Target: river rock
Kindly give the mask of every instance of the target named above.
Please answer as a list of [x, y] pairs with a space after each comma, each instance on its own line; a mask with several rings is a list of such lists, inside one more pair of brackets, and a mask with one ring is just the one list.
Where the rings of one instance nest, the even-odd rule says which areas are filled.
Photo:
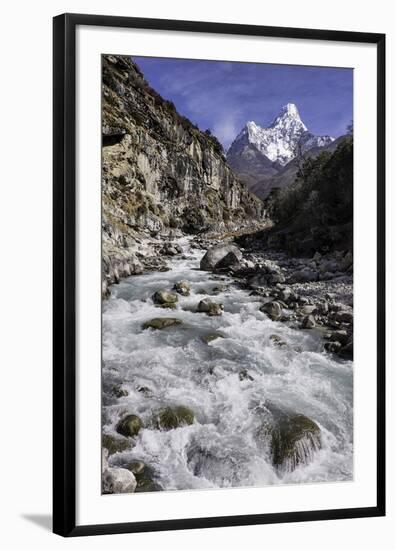
[[329, 341], [331, 342], [326, 342], [324, 345], [324, 349], [329, 352], [332, 353], [338, 353], [340, 350], [342, 346], [340, 342], [336, 341]]
[[334, 293], [330, 292], [326, 292], [324, 295], [324, 299], [325, 297], [326, 299], [331, 301], [335, 300], [336, 296]]
[[153, 396], [154, 394], [154, 392], [149, 387], [145, 386], [138, 386], [137, 389], [138, 392], [143, 394], [145, 397], [149, 398]]
[[288, 287], [286, 287], [281, 290], [280, 291], [278, 295], [279, 299], [286, 303], [295, 299], [295, 295], [292, 290]]
[[123, 386], [114, 386], [111, 391], [111, 392], [115, 397], [119, 398], [124, 397], [129, 395], [129, 393], [127, 389], [122, 387]]
[[156, 304], [156, 307], [163, 309], [169, 309], [173, 310], [177, 309], [177, 307], [176, 303], [172, 303]]
[[307, 315], [307, 316], [303, 318], [302, 324], [302, 328], [309, 329], [311, 329], [315, 327], [316, 326], [316, 322], [314, 316], [312, 315]]
[[211, 293], [215, 294], [219, 294], [220, 293], [225, 292], [229, 289], [229, 285], [221, 284], [212, 288]]
[[317, 308], [316, 307], [315, 305], [303, 305], [299, 310], [299, 312], [303, 315], [310, 315], [314, 312], [315, 312]]
[[279, 272], [275, 272], [277, 273], [270, 274], [268, 277], [268, 282], [271, 284], [280, 284], [285, 282], [286, 280], [285, 276], [281, 273]]
[[130, 449], [130, 442], [124, 437], [117, 437], [110, 434], [102, 434], [102, 447], [108, 451], [108, 455], [110, 455]]
[[214, 302], [208, 298], [205, 299], [201, 301], [200, 301], [197, 308], [198, 312], [202, 312], [205, 313], [210, 316], [218, 316], [222, 315], [223, 307], [223, 305], [219, 303], [215, 302]]
[[320, 430], [317, 424], [306, 416], [299, 414], [281, 414], [274, 426], [269, 429], [271, 437], [271, 449], [273, 465], [287, 471], [293, 471], [300, 463], [307, 464], [312, 460], [313, 454], [321, 448], [321, 435]]
[[183, 296], [189, 296], [190, 294], [190, 286], [188, 282], [184, 281], [176, 282], [173, 288], [177, 293]]
[[353, 323], [353, 315], [352, 311], [346, 310], [341, 310], [335, 313], [335, 320], [344, 323]]
[[353, 358], [353, 344], [352, 340], [349, 342], [338, 351], [339, 356], [340, 356], [345, 359], [352, 360]]
[[161, 410], [155, 415], [154, 420], [154, 424], [158, 429], [166, 431], [177, 428], [184, 425], [189, 425], [193, 424], [194, 420], [194, 414], [192, 410], [185, 406], [181, 405], [173, 407], [167, 407]]
[[200, 265], [201, 270], [209, 271], [213, 270], [220, 261], [224, 258], [231, 252], [233, 253], [236, 258], [240, 261], [242, 258], [242, 254], [240, 250], [234, 245], [216, 245], [208, 250], [201, 260]]
[[349, 338], [348, 334], [346, 330], [337, 330], [333, 332], [332, 332], [330, 336], [330, 341], [334, 342], [338, 342], [342, 345], [346, 345], [348, 343], [349, 339]]
[[325, 300], [321, 300], [323, 301], [319, 302], [317, 307], [319, 312], [324, 315], [326, 315], [327, 314], [329, 310], [329, 306], [327, 301]]
[[[137, 482], [137, 486], [135, 490], [136, 493], [143, 492], [147, 492], [162, 491], [163, 489], [160, 484], [156, 481], [156, 477], [155, 470], [151, 467], [141, 462], [138, 463], [144, 467], [137, 472], [133, 472], [135, 476]], [[133, 463], [129, 468], [133, 471], [132, 468], [137, 463]]]
[[154, 318], [150, 320], [143, 323], [142, 327], [143, 329], [147, 329], [151, 328], [154, 329], [159, 330], [173, 326], [180, 325], [183, 323], [180, 319], [167, 317], [162, 317], [160, 318]]
[[230, 251], [216, 264], [215, 265], [215, 270], [219, 270], [228, 268], [232, 267], [236, 267], [240, 265], [239, 257], [232, 251]]
[[102, 475], [103, 489], [103, 493], [107, 494], [128, 493], [133, 493], [137, 486], [137, 482], [135, 477], [132, 472], [124, 468], [107, 468]]
[[224, 338], [224, 336], [222, 333], [218, 332], [214, 332], [206, 335], [202, 336], [201, 340], [207, 344], [219, 338]]
[[132, 437], [137, 435], [143, 426], [142, 420], [138, 415], [130, 414], [121, 419], [116, 428], [117, 432], [122, 435], [126, 437]]
[[176, 293], [168, 292], [170, 291], [161, 290], [156, 292], [155, 292], [152, 298], [155, 304], [167, 304], [171, 303], [172, 304], [178, 301], [178, 297]]
[[176, 243], [167, 242], [166, 244], [165, 242], [161, 250], [161, 253], [166, 255], [173, 256], [174, 256], [181, 253], [182, 251], [181, 246]]
[[254, 379], [249, 373], [247, 370], [248, 369], [242, 369], [239, 373], [239, 380], [242, 381], [246, 380], [251, 381], [255, 380]]
[[145, 467], [145, 463], [141, 461], [136, 461], [129, 464], [128, 468], [135, 476], [140, 474], [144, 471]]
[[270, 302], [268, 302], [264, 304], [260, 307], [260, 311], [261, 311], [267, 314], [271, 320], [275, 321], [279, 320], [282, 316], [282, 310], [281, 306], [278, 302], [274, 301]]
[[269, 336], [269, 340], [273, 342], [276, 345], [280, 347], [282, 347], [286, 345], [286, 342], [279, 337], [278, 335], [274, 334], [273, 334]]

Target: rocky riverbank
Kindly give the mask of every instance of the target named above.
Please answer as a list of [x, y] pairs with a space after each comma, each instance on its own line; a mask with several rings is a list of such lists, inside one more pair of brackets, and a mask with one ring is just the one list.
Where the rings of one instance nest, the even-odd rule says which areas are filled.
[[282, 251], [261, 250], [259, 244], [252, 239], [241, 238], [237, 239], [248, 246], [239, 248], [233, 241], [225, 244], [219, 239], [215, 245], [197, 237], [192, 245], [201, 248], [211, 247], [202, 259], [201, 268], [211, 270], [218, 275], [225, 274], [232, 277], [242, 288], [249, 289], [253, 295], [259, 296], [262, 301], [261, 309], [273, 320], [285, 322], [291, 327], [297, 329], [312, 329], [319, 330], [327, 341], [324, 349], [346, 359], [353, 359], [353, 258], [351, 252], [336, 251], [326, 254], [317, 253], [311, 258], [292, 257]]
[[[326, 254], [317, 253], [311, 258], [293, 257], [284, 252], [269, 249], [260, 250], [259, 244], [243, 236], [235, 238], [246, 247], [238, 246], [232, 237], [213, 236], [209, 238], [198, 236], [191, 240], [191, 247], [207, 251], [201, 262], [201, 269], [213, 271], [217, 275], [225, 274], [231, 276], [241, 288], [249, 289], [252, 293], [262, 299], [262, 310], [273, 320], [285, 322], [293, 328], [320, 330], [327, 341], [325, 349], [347, 359], [353, 359], [353, 253], [337, 251]], [[173, 234], [166, 241], [162, 238], [137, 239], [134, 248], [125, 250], [124, 257], [118, 249], [110, 259], [105, 254], [103, 258], [104, 274], [102, 291], [105, 298], [110, 295], [110, 286], [126, 277], [152, 271], [164, 272], [169, 269], [168, 263], [171, 258], [183, 256], [181, 248]]]

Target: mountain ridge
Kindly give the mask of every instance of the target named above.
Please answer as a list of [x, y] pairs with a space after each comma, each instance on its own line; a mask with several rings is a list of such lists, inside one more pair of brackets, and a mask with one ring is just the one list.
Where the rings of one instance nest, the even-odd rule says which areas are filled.
[[300, 153], [305, 153], [312, 149], [326, 147], [336, 139], [328, 135], [318, 136], [311, 133], [301, 119], [297, 106], [293, 103], [287, 103], [282, 108], [271, 124], [265, 128], [260, 126], [253, 121], [248, 121], [233, 141], [227, 152], [227, 161], [243, 182], [256, 194], [262, 198], [266, 197], [268, 192], [267, 185], [256, 185], [261, 181], [267, 181], [276, 175]]

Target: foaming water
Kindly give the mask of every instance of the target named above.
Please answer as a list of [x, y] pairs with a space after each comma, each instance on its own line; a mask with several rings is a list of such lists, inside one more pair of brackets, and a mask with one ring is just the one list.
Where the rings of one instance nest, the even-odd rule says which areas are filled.
[[[290, 329], [283, 323], [273, 322], [259, 310], [260, 300], [233, 285], [231, 279], [220, 280], [211, 274], [198, 270], [202, 251], [191, 251], [187, 238], [179, 241], [189, 258], [172, 260], [170, 271], [131, 277], [113, 287], [111, 296], [103, 306], [103, 431], [112, 434], [120, 417], [126, 413], [139, 414], [146, 427], [129, 443], [131, 448], [110, 457], [110, 462], [121, 465], [138, 459], [152, 467], [159, 483], [166, 490], [334, 481], [352, 480], [353, 453], [352, 432], [353, 371], [351, 362], [339, 360], [323, 352], [323, 341], [316, 331]], [[294, 468], [277, 469], [273, 466], [268, 443], [261, 434], [268, 405], [307, 416], [320, 427], [322, 436], [321, 448], [312, 453], [303, 440], [299, 443], [308, 460]], [[194, 410], [196, 421], [191, 425], [167, 431], [149, 428], [152, 415], [162, 407], [184, 405]], [[150, 296], [157, 290], [172, 288], [175, 282], [186, 280], [191, 286], [191, 294], [187, 297], [179, 296], [178, 307], [174, 311], [155, 307]], [[196, 313], [196, 305], [204, 298], [203, 289], [209, 293], [221, 283], [230, 287], [212, 298], [224, 304], [223, 316], [210, 317], [203, 313]], [[176, 317], [184, 324], [163, 330], [142, 330], [142, 324], [153, 317]], [[128, 395], [117, 398], [111, 392], [113, 387], [120, 385], [128, 391]], [[222, 336], [207, 344], [202, 337], [219, 331]], [[275, 344], [271, 335], [277, 335], [286, 344], [281, 346]]]

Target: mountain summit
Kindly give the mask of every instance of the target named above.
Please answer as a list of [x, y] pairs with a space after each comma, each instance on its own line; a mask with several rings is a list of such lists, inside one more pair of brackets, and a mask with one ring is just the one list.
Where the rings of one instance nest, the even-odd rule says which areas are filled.
[[315, 136], [310, 133], [300, 117], [298, 109], [296, 105], [291, 102], [282, 107], [281, 111], [270, 126], [266, 128], [261, 127], [253, 121], [247, 122], [230, 147], [228, 154], [228, 158], [233, 156], [235, 152], [239, 149], [239, 145], [245, 147], [246, 141], [264, 155], [272, 162], [284, 166], [296, 156], [297, 146], [300, 143], [303, 149], [307, 150], [314, 147], [327, 145], [335, 139], [329, 136]]
[[292, 103], [285, 104], [270, 126], [266, 128], [260, 126], [253, 121], [248, 121], [235, 139], [228, 150], [227, 159], [232, 168], [249, 187], [254, 187], [257, 182], [274, 176], [296, 157], [299, 149], [305, 152], [315, 148], [327, 146], [333, 142], [335, 138], [328, 136], [316, 136], [311, 133], [301, 119], [297, 106]]

